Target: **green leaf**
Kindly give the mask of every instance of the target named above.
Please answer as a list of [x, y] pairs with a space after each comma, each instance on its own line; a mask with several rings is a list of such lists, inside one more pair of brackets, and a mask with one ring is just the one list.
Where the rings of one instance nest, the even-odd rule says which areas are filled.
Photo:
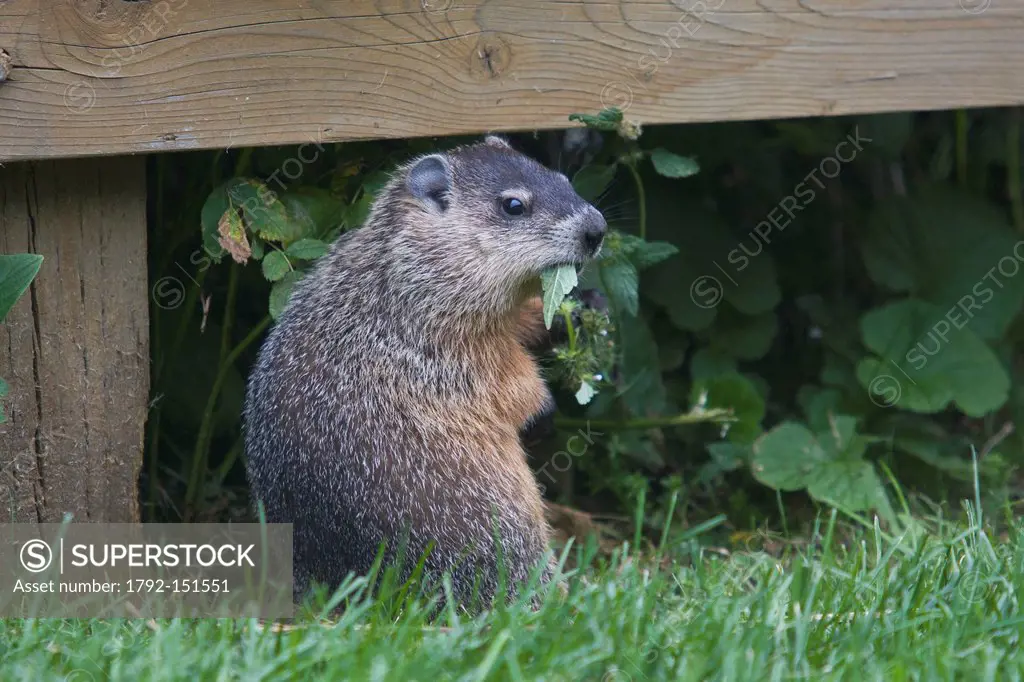
[[658, 347], [647, 323], [642, 315], [635, 316], [621, 315], [617, 325], [617, 344], [621, 353], [619, 376], [623, 402], [633, 415], [648, 416], [662, 412], [666, 401], [666, 392], [659, 365]]
[[812, 498], [851, 511], [877, 510], [884, 518], [892, 518], [892, 512], [885, 490], [872, 464], [863, 459], [863, 440], [855, 432], [856, 419], [848, 416], [838, 416], [831, 418], [829, 430], [815, 435], [803, 425], [795, 422], [783, 422], [755, 442], [753, 448], [752, 472], [756, 479], [772, 488], [787, 491], [806, 489]]
[[350, 229], [354, 229], [360, 227], [365, 221], [368, 216], [371, 209], [374, 197], [369, 194], [362, 194], [357, 200], [352, 203], [346, 208], [344, 221], [346, 226]]
[[765, 402], [759, 391], [747, 377], [737, 373], [733, 373], [695, 382], [691, 394], [691, 403], [696, 404], [701, 395], [706, 393], [706, 408], [731, 408], [737, 421], [728, 425], [727, 440], [744, 443], [752, 443], [762, 432], [761, 422], [765, 415]]
[[577, 402], [582, 405], [588, 404], [596, 394], [594, 387], [588, 382], [584, 381], [575, 395]]
[[904, 299], [870, 311], [861, 320], [863, 342], [877, 356], [862, 359], [856, 369], [858, 379], [876, 405], [887, 407], [894, 405], [907, 410], [923, 413], [941, 412], [952, 402], [968, 416], [980, 417], [1000, 408], [1008, 398], [1010, 383], [1006, 370], [989, 346], [967, 327], [956, 329], [955, 325], [935, 326], [946, 319], [944, 310], [932, 304], [915, 299]]
[[690, 370], [691, 378], [695, 381], [713, 378], [717, 376], [737, 372], [736, 357], [717, 349], [709, 347], [703, 347], [696, 351], [691, 359]]
[[798, 392], [797, 399], [803, 410], [809, 426], [816, 431], [828, 430], [830, 417], [840, 412], [842, 401], [842, 395], [840, 391], [834, 388], [823, 388], [811, 385], [803, 385]]
[[583, 167], [572, 177], [572, 184], [576, 192], [585, 200], [592, 203], [600, 197], [615, 176], [616, 170], [616, 165], [602, 165], [592, 164]]
[[869, 219], [869, 228], [862, 244], [865, 265], [871, 278], [880, 285], [936, 305], [952, 324], [965, 326], [986, 341], [1000, 338], [1024, 304], [1024, 246], [1005, 218], [1002, 209], [952, 187], [939, 185], [919, 192], [912, 197], [895, 196], [879, 203]]
[[256, 236], [253, 236], [250, 242], [251, 256], [256, 260], [262, 260], [265, 254], [265, 242]]
[[601, 259], [598, 263], [599, 275], [603, 290], [609, 297], [615, 308], [626, 313], [631, 316], [637, 315], [639, 310], [639, 276], [636, 269], [631, 262], [620, 256], [607, 259]]
[[671, 178], [684, 178], [694, 175], [699, 172], [699, 166], [695, 159], [678, 155], [661, 148], [657, 148], [651, 154], [651, 160], [655, 169], [660, 175]]
[[742, 360], [757, 360], [767, 354], [778, 331], [777, 317], [774, 312], [751, 316], [738, 314], [725, 307], [717, 322], [710, 330], [710, 338], [711, 346], [723, 354], [728, 354]]
[[35, 254], [12, 254], [8, 255], [0, 255], [0, 323], [4, 320], [17, 301], [29, 286], [37, 274], [43, 261], [43, 256]]
[[223, 257], [225, 252], [219, 241], [220, 237], [219, 232], [220, 222], [225, 214], [230, 210], [231, 206], [226, 187], [233, 181], [228, 181], [214, 189], [207, 198], [201, 210], [200, 220], [203, 246], [208, 255], [218, 264]]
[[265, 240], [279, 242], [285, 246], [304, 236], [304, 225], [290, 216], [285, 206], [275, 193], [258, 180], [238, 178], [226, 188], [228, 195], [233, 205], [241, 210], [249, 228]]
[[545, 325], [549, 330], [555, 314], [559, 309], [563, 300], [578, 283], [577, 274], [574, 265], [564, 265], [553, 268], [549, 268], [542, 273], [541, 278], [543, 293], [543, 312]]
[[706, 448], [713, 460], [717, 471], [724, 472], [736, 470], [750, 462], [753, 452], [750, 444], [723, 441], [708, 444]]
[[288, 246], [285, 252], [288, 257], [303, 260], [316, 260], [328, 252], [329, 245], [317, 239], [304, 238], [297, 241]]
[[615, 107], [603, 109], [596, 115], [573, 113], [568, 116], [570, 121], [582, 123], [588, 127], [599, 130], [609, 132], [617, 131], [623, 119], [623, 112]]
[[753, 444], [754, 456], [752, 463], [753, 476], [762, 483], [778, 490], [787, 491], [794, 491], [806, 488], [813, 479], [816, 469], [829, 461], [829, 457], [813, 435], [804, 425], [794, 422], [782, 422]]
[[289, 271], [278, 281], [274, 283], [270, 293], [269, 302], [269, 312], [273, 320], [277, 320], [285, 308], [292, 293], [295, 287], [303, 277], [303, 273], [295, 271]]
[[661, 335], [656, 327], [655, 335], [658, 340], [658, 353], [659, 367], [662, 372], [669, 372], [679, 368], [685, 363], [686, 353], [689, 347], [689, 341], [687, 335], [672, 332], [667, 335]]
[[[892, 449], [908, 454], [933, 467], [961, 481], [972, 482], [974, 475], [973, 463], [970, 458], [970, 443], [967, 439], [950, 434], [940, 425], [928, 419], [903, 414], [896, 417], [884, 424], [891, 433]], [[987, 457], [978, 463], [983, 474], [990, 461]]]
[[703, 207], [667, 193], [652, 193], [649, 197], [648, 237], [652, 239], [685, 240], [686, 247], [676, 257], [644, 270], [640, 290], [642, 294], [663, 308], [677, 328], [687, 331], [699, 331], [707, 328], [714, 322], [723, 299], [748, 316], [772, 311], [782, 298], [771, 254], [764, 252], [752, 257], [745, 255], [721, 216]]
[[262, 271], [265, 278], [271, 282], [276, 282], [282, 279], [287, 273], [291, 271], [291, 267], [287, 257], [281, 251], [275, 250], [267, 254], [262, 261]]
[[620, 251], [635, 267], [639, 271], [654, 265], [671, 257], [679, 252], [678, 248], [669, 242], [659, 241], [646, 241], [634, 235], [623, 233], [617, 233], [620, 240]]
[[301, 237], [323, 237], [328, 231], [344, 222], [345, 204], [338, 198], [326, 190], [316, 187], [301, 187], [281, 194], [280, 199], [292, 221], [298, 225]]
[[808, 493], [815, 499], [849, 511], [877, 510], [883, 518], [892, 519], [892, 511], [882, 483], [873, 465], [865, 460], [841, 460], [827, 463], [816, 470], [808, 488]]

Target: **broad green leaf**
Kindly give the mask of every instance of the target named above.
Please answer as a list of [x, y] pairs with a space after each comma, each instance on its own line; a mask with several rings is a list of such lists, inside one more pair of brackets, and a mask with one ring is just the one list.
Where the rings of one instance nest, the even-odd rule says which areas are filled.
[[291, 271], [291, 267], [287, 257], [281, 251], [273, 250], [265, 256], [262, 262], [262, 271], [265, 278], [271, 282], [276, 282], [282, 279], [287, 273]]
[[762, 483], [776, 489], [786, 491], [794, 491], [806, 488], [812, 480], [816, 469], [829, 461], [829, 457], [815, 437], [804, 425], [794, 422], [784, 422], [771, 429], [753, 444], [754, 456], [752, 463], [753, 476]]
[[678, 248], [669, 242], [659, 241], [646, 241], [634, 235], [623, 233], [618, 233], [620, 241], [620, 251], [635, 267], [639, 271], [654, 265], [671, 257], [679, 252]]
[[288, 246], [285, 252], [288, 257], [304, 260], [316, 260], [328, 252], [329, 245], [317, 239], [304, 238], [297, 241]]
[[751, 446], [746, 443], [723, 441], [708, 444], [706, 448], [715, 463], [717, 470], [722, 472], [733, 471], [750, 463], [753, 453]]
[[302, 237], [322, 237], [331, 229], [341, 224], [344, 219], [345, 205], [342, 201], [326, 190], [315, 187], [301, 187], [281, 194], [280, 199], [291, 219], [298, 224]]
[[772, 255], [764, 251], [753, 257], [746, 255], [720, 215], [710, 212], [704, 207], [664, 193], [655, 193], [649, 198], [648, 239], [685, 240], [686, 247], [675, 257], [644, 270], [640, 290], [642, 294], [663, 308], [677, 328], [688, 331], [700, 331], [710, 326], [715, 319], [722, 301], [728, 301], [739, 311], [749, 315], [772, 311], [781, 299]]
[[354, 229], [362, 226], [369, 214], [372, 206], [373, 196], [369, 194], [363, 194], [345, 209], [344, 217], [345, 225], [350, 229]]
[[278, 319], [284, 310], [295, 287], [302, 278], [304, 274], [296, 271], [289, 271], [278, 281], [274, 283], [270, 293], [269, 302], [269, 313], [274, 320]]
[[592, 399], [596, 393], [594, 387], [588, 382], [584, 381], [575, 395], [577, 402], [582, 405], [588, 404]]
[[574, 265], [564, 265], [553, 268], [549, 268], [542, 273], [541, 278], [543, 293], [543, 311], [545, 326], [550, 329], [554, 316], [559, 309], [564, 299], [578, 283], [577, 274]]
[[362, 183], [362, 190], [365, 195], [375, 198], [391, 179], [390, 173], [383, 171], [375, 171], [366, 176]]
[[758, 390], [748, 378], [738, 373], [733, 373], [695, 382], [691, 392], [691, 403], [695, 404], [701, 395], [706, 393], [707, 399], [706, 408], [731, 408], [737, 420], [729, 425], [727, 436], [728, 440], [736, 442], [751, 443], [762, 433], [761, 422], [765, 415], [765, 402]]
[[873, 465], [864, 459], [831, 461], [816, 469], [808, 487], [808, 493], [815, 499], [849, 511], [877, 510], [883, 518], [892, 518], [892, 511], [882, 483]]
[[952, 402], [968, 416], [981, 417], [1001, 407], [1007, 401], [1010, 383], [1006, 370], [988, 345], [966, 326], [960, 329], [947, 323], [944, 309], [917, 299], [904, 299], [870, 311], [861, 320], [863, 342], [877, 357], [864, 358], [857, 366], [857, 377], [875, 404], [884, 407], [894, 406], [919, 413], [941, 412]]
[[686, 335], [677, 333], [673, 330], [669, 335], [662, 335], [655, 329], [655, 335], [658, 340], [658, 350], [659, 366], [662, 372], [669, 372], [679, 368], [685, 363], [686, 353], [689, 347], [689, 341]]
[[8, 395], [9, 387], [7, 383], [0, 377], [0, 398], [6, 397]]
[[728, 354], [742, 360], [754, 360], [762, 358], [768, 352], [777, 333], [778, 327], [777, 317], [774, 312], [751, 316], [738, 314], [725, 308], [714, 326], [710, 329], [710, 339], [712, 347], [724, 354]]
[[869, 220], [868, 230], [862, 245], [864, 263], [872, 279], [880, 285], [936, 305], [952, 324], [964, 326], [986, 341], [1001, 337], [1014, 317], [1024, 305], [1024, 243], [1010, 227], [1001, 209], [950, 186], [937, 186], [908, 197], [895, 196], [879, 203]]
[[228, 181], [214, 189], [207, 198], [201, 210], [200, 222], [204, 249], [215, 262], [219, 263], [225, 252], [219, 241], [219, 228], [222, 217], [232, 208], [227, 192], [227, 186], [233, 181]]
[[[913, 456], [925, 463], [957, 479], [968, 482], [973, 480], [974, 473], [969, 440], [949, 433], [939, 424], [929, 419], [902, 414], [894, 417], [882, 425], [890, 438], [893, 449]], [[984, 474], [988, 464], [987, 457], [978, 464]]]
[[883, 517], [892, 518], [892, 511], [883, 486], [872, 464], [863, 458], [863, 440], [855, 432], [855, 418], [841, 415], [832, 418], [829, 430], [815, 435], [803, 425], [795, 422], [783, 422], [755, 442], [753, 448], [752, 473], [760, 482], [779, 490], [793, 491], [805, 488], [813, 498], [850, 511], [877, 510]]
[[608, 295], [614, 308], [631, 316], [637, 315], [639, 308], [639, 276], [633, 264], [621, 256], [617, 256], [609, 259], [602, 259], [597, 263], [603, 291]]
[[648, 416], [661, 412], [666, 403], [666, 392], [661, 375], [658, 356], [658, 348], [647, 323], [642, 315], [631, 317], [627, 315], [619, 315], [617, 326], [617, 344], [621, 353], [621, 360], [619, 370], [623, 402], [633, 415]]
[[694, 175], [699, 172], [699, 166], [695, 159], [678, 155], [662, 148], [656, 148], [651, 154], [651, 160], [655, 169], [660, 175], [671, 178], [684, 178]]
[[258, 260], [262, 260], [265, 254], [265, 242], [257, 236], [254, 235], [250, 242], [251, 254], [253, 259]]
[[691, 378], [695, 381], [714, 378], [721, 375], [733, 373], [737, 371], [736, 357], [707, 346], [696, 351], [691, 359], [690, 372]]
[[37, 274], [43, 261], [43, 256], [35, 254], [12, 254], [8, 255], [0, 255], [0, 323], [4, 320], [17, 301], [29, 286]]
[[834, 388], [826, 388], [810, 385], [804, 385], [799, 389], [797, 399], [804, 412], [809, 426], [816, 431], [822, 431], [828, 429], [830, 416], [840, 413], [842, 402], [842, 395], [840, 391]]
[[606, 165], [592, 164], [584, 167], [575, 173], [572, 179], [572, 185], [576, 192], [585, 200], [592, 203], [596, 201], [610, 184], [616, 173], [616, 165]]
[[275, 193], [258, 180], [238, 178], [228, 186], [227, 191], [233, 205], [241, 210], [249, 229], [268, 241], [275, 241], [287, 245], [303, 236], [303, 224], [289, 216], [287, 209]]

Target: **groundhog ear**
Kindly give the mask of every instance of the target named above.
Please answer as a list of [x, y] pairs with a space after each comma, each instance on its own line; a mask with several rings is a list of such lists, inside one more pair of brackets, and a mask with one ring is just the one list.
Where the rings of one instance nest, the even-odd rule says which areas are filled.
[[418, 160], [410, 169], [407, 178], [407, 186], [410, 193], [417, 199], [435, 207], [442, 211], [447, 209], [447, 197], [450, 187], [450, 170], [447, 162], [441, 155], [430, 155]]

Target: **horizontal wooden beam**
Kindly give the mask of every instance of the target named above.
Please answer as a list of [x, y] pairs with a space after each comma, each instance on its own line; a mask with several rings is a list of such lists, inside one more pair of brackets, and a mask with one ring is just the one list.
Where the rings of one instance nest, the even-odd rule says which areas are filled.
[[0, 160], [449, 134], [501, 130], [565, 127], [571, 112], [593, 112], [609, 104], [627, 108], [630, 117], [648, 123], [749, 119], [1024, 104], [1024, 0], [296, 0], [0, 0], [0, 49], [10, 54], [12, 65], [0, 88]]

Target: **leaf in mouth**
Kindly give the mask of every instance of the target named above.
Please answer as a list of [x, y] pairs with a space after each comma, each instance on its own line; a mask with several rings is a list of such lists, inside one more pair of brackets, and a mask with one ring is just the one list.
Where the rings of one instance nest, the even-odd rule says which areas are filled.
[[550, 329], [554, 317], [564, 299], [578, 283], [577, 273], [574, 265], [568, 264], [546, 269], [541, 276], [543, 292], [543, 311], [545, 326]]

